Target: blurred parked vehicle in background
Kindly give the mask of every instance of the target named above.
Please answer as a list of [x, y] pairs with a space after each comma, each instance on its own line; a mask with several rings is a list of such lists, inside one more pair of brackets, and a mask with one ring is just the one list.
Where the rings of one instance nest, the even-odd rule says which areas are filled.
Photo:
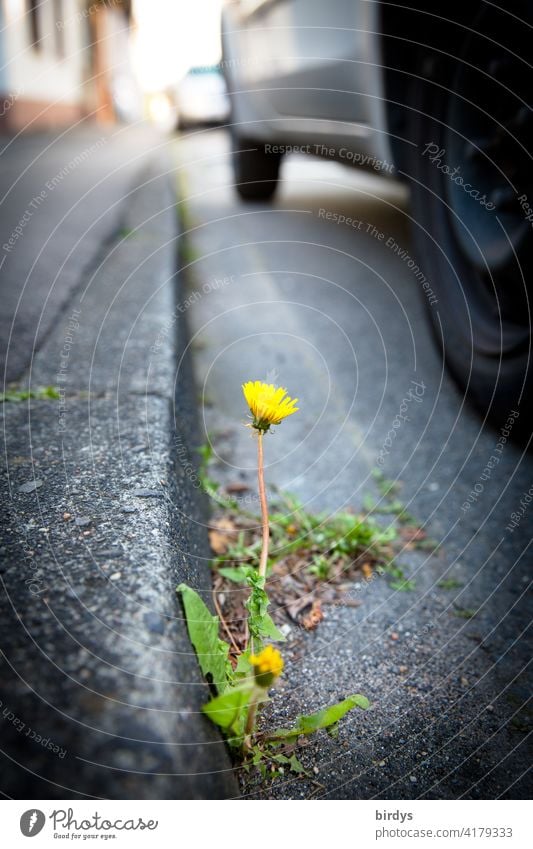
[[412, 232], [418, 258], [435, 298], [425, 299], [439, 345], [455, 378], [476, 404], [502, 426], [512, 408], [525, 411], [532, 394], [531, 319], [528, 291], [533, 243], [533, 171], [531, 164], [533, 74], [529, 63], [532, 7], [524, 0], [511, 0], [503, 9], [481, 0], [459, 4], [415, 1], [408, 6], [358, 0], [226, 0], [222, 22], [223, 66], [231, 102], [231, 128], [236, 191], [247, 201], [270, 199], [276, 190], [283, 154], [296, 150], [367, 168], [409, 182], [412, 201]]
[[229, 103], [224, 76], [218, 66], [192, 67], [178, 85], [176, 93], [177, 121], [178, 128], [182, 129], [187, 126], [195, 125], [218, 124], [225, 122], [228, 118], [230, 113]]

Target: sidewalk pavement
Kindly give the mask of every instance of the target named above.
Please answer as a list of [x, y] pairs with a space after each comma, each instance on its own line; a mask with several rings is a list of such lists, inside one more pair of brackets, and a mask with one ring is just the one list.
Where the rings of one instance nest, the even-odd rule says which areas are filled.
[[[199, 710], [209, 695], [187, 635], [174, 587], [183, 580], [208, 592], [210, 585], [203, 501], [191, 477], [189, 461], [194, 462], [194, 392], [188, 360], [177, 356], [184, 348], [184, 326], [178, 322], [176, 264], [178, 237], [172, 162], [165, 140], [131, 129], [107, 138], [73, 168], [68, 165], [99, 139], [92, 130], [44, 144], [42, 137], [20, 141], [26, 173], [16, 182], [23, 168], [14, 169], [2, 193], [10, 211], [6, 244], [33, 196], [48, 191], [3, 256], [3, 340], [8, 333], [7, 378], [33, 391], [52, 385], [59, 397], [2, 404], [5, 468], [2, 477], [2, 584], [0, 718], [3, 741], [2, 792], [12, 798], [225, 798], [239, 795], [224, 743]], [[16, 163], [16, 141], [2, 156], [3, 163]], [[50, 190], [46, 184], [67, 167], [60, 184]]]

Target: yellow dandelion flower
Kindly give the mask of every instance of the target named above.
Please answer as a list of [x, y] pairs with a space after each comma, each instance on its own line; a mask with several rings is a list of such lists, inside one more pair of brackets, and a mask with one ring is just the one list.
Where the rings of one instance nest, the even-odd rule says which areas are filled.
[[271, 645], [264, 648], [258, 655], [251, 655], [249, 659], [254, 669], [256, 683], [263, 687], [269, 687], [278, 676], [282, 673], [284, 666], [284, 661], [279, 651]]
[[290, 399], [285, 388], [257, 381], [250, 381], [242, 385], [243, 392], [253, 417], [252, 427], [264, 432], [268, 431], [271, 425], [277, 425], [285, 418], [298, 411], [297, 403], [299, 399]]

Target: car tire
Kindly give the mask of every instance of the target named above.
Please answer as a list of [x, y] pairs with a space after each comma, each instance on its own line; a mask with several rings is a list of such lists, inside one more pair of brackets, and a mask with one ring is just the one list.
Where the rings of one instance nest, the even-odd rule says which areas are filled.
[[[415, 248], [428, 283], [422, 287], [437, 342], [456, 381], [482, 413], [502, 428], [513, 410], [522, 412], [515, 433], [529, 433], [527, 408], [533, 398], [531, 358], [531, 317], [528, 291], [533, 255], [533, 231], [518, 197], [531, 191], [531, 122], [522, 104], [532, 83], [531, 72], [519, 58], [528, 55], [523, 30], [509, 15], [504, 22], [500, 11], [489, 5], [472, 30], [466, 32], [457, 55], [465, 61], [435, 60], [430, 82], [416, 82], [408, 138], [416, 143], [409, 162]], [[509, 92], [502, 96], [502, 80]]]
[[234, 188], [241, 199], [247, 202], [262, 201], [270, 200], [274, 195], [278, 184], [281, 159], [281, 154], [267, 153], [264, 144], [244, 138], [233, 132], [232, 137], [232, 162], [234, 178]]

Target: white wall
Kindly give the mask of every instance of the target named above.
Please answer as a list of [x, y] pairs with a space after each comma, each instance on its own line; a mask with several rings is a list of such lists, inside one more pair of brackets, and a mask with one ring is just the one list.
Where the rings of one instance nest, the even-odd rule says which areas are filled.
[[48, 103], [57, 101], [67, 104], [76, 104], [81, 101], [84, 70], [89, 62], [88, 50], [84, 48], [88, 23], [84, 16], [85, 5], [82, 0], [63, 0], [63, 15], [64, 59], [58, 56], [54, 35], [57, 28], [52, 0], [40, 0], [38, 11], [40, 15], [42, 37], [40, 49], [35, 49], [31, 44], [30, 23], [26, 0], [2, 0], [6, 28], [3, 35], [3, 52], [6, 65], [3, 75], [4, 94], [16, 93], [28, 100], [41, 100]]

